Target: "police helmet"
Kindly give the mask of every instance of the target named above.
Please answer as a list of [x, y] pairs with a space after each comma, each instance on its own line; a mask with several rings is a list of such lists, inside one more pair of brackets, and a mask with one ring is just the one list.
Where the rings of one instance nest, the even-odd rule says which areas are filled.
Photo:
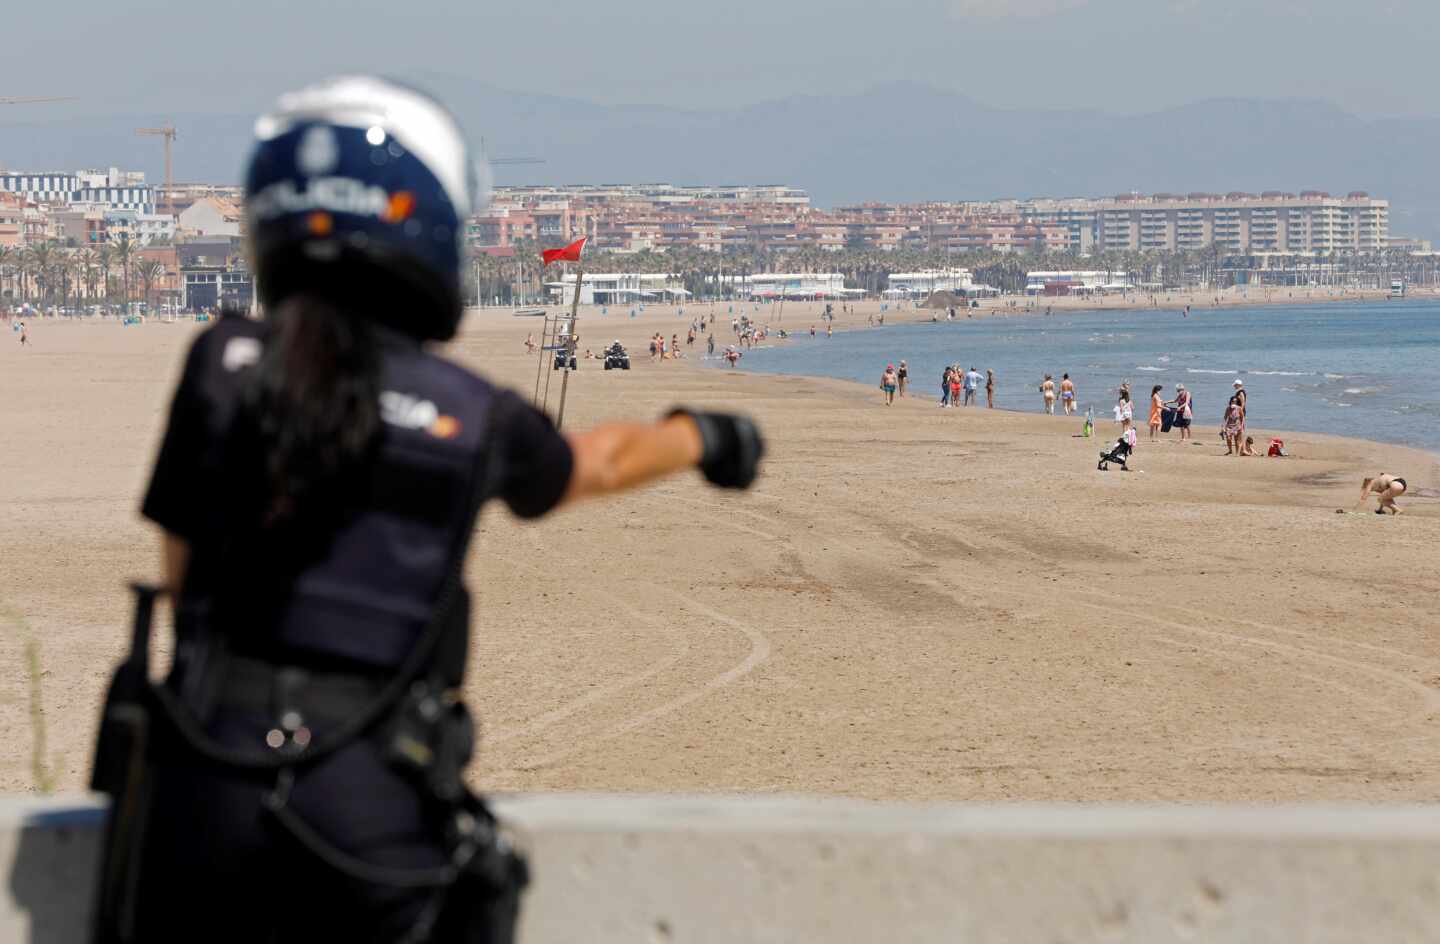
[[296, 291], [309, 291], [385, 309], [376, 315], [416, 338], [444, 340], [454, 335], [461, 313], [461, 270], [465, 219], [479, 208], [477, 178], [484, 168], [472, 164], [459, 126], [449, 111], [427, 94], [386, 79], [356, 76], [336, 78], [280, 97], [273, 111], [257, 120], [257, 143], [246, 174], [245, 205], [252, 263], [261, 300], [272, 307]]

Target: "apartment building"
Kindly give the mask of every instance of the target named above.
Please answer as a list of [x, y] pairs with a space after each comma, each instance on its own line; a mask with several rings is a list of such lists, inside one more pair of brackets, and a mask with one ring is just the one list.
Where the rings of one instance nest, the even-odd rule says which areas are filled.
[[0, 192], [12, 193], [37, 204], [59, 206], [82, 204], [117, 210], [131, 210], [141, 213], [155, 213], [155, 190], [146, 184], [143, 173], [111, 168], [107, 171], [85, 170], [75, 172], [53, 171], [28, 172], [0, 171]]
[[18, 247], [24, 244], [25, 201], [17, 195], [6, 192], [0, 192], [0, 247]]
[[1234, 192], [1225, 195], [1197, 193], [1186, 194], [1126, 195], [1095, 203], [1095, 245], [1102, 250], [1157, 251], [1197, 250], [1212, 245], [1233, 252], [1290, 252], [1379, 251], [1389, 242], [1389, 202], [1358, 191], [1339, 198], [1317, 190], [1298, 193], [1267, 192], [1259, 195]]

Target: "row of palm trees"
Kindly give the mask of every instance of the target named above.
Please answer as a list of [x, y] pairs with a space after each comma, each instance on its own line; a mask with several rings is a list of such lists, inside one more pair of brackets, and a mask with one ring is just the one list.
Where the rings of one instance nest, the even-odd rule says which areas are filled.
[[0, 246], [0, 310], [30, 305], [46, 310], [56, 307], [67, 308], [83, 299], [95, 303], [112, 304], [118, 299], [128, 309], [137, 289], [142, 290], [141, 297], [152, 304], [154, 288], [166, 273], [163, 264], [140, 256], [141, 246], [123, 234], [118, 240], [91, 248], [74, 248], [52, 240], [21, 247]]
[[[1162, 288], [1217, 287], [1227, 284], [1226, 259], [1234, 253], [1216, 245], [1172, 252], [1103, 250], [1006, 252], [979, 250], [966, 252], [904, 247], [889, 251], [855, 245], [838, 251], [807, 247], [785, 252], [755, 246], [721, 253], [683, 248], [632, 253], [586, 252], [583, 269], [588, 273], [665, 272], [674, 275], [697, 297], [731, 293], [732, 284], [747, 275], [779, 272], [844, 274], [847, 285], [875, 295], [884, 290], [892, 273], [959, 267], [971, 269], [975, 281], [1008, 292], [1023, 292], [1030, 270], [1101, 270], [1112, 278], [1123, 271], [1132, 283]], [[545, 297], [545, 275], [538, 243], [517, 241], [514, 258], [499, 259], [486, 255], [474, 256], [467, 278], [470, 297], [488, 301], [497, 297], [506, 303]], [[1338, 252], [1314, 261], [1318, 281], [1385, 286], [1395, 277], [1416, 284], [1435, 284], [1438, 260], [1384, 250], [1370, 253]]]

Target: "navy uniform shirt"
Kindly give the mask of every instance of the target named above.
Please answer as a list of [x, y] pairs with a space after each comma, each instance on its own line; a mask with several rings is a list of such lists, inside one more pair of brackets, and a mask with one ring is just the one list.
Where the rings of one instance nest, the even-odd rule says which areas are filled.
[[235, 648], [274, 658], [310, 655], [379, 666], [398, 665], [425, 625], [448, 566], [451, 546], [475, 526], [466, 515], [477, 487], [485, 499], [500, 498], [520, 517], [538, 517], [558, 505], [574, 469], [571, 448], [546, 417], [516, 396], [429, 352], [413, 341], [382, 330], [381, 440], [365, 487], [345, 516], [305, 533], [277, 533], [260, 524], [269, 498], [262, 451], [249, 434], [241, 399], [271, 330], [265, 323], [227, 316], [199, 336], [190, 350], [142, 509], [143, 515], [189, 544], [192, 553], [180, 613], [198, 613], [199, 622], [226, 633]]

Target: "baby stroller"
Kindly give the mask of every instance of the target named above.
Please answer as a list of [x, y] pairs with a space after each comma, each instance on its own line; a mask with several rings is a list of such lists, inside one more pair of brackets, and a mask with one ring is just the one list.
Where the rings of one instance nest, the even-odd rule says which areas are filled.
[[1132, 452], [1132, 446], [1122, 438], [1116, 441], [1112, 446], [1109, 452], [1102, 452], [1097, 466], [1097, 470], [1107, 471], [1109, 462], [1117, 462], [1124, 471], [1129, 471], [1126, 462], [1127, 458]]

